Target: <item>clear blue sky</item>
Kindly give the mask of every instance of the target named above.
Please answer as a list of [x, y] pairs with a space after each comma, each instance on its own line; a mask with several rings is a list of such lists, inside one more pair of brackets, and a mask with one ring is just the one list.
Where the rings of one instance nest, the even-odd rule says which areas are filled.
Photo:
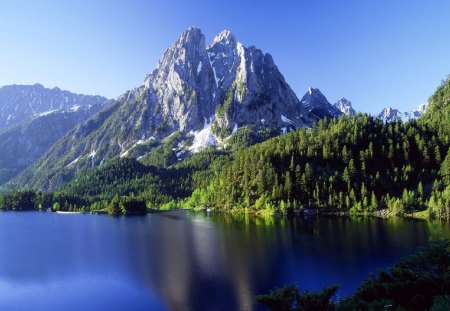
[[41, 83], [48, 87], [57, 86], [75, 92], [115, 97], [127, 90], [140, 85], [148, 72], [152, 71], [163, 52], [174, 42], [180, 33], [192, 25], [202, 28], [208, 44], [217, 33], [226, 28], [231, 30], [245, 46], [253, 45], [271, 54], [293, 90], [301, 97], [309, 86], [319, 87], [332, 104], [343, 95], [351, 100], [356, 110], [377, 113], [385, 106], [395, 106], [402, 110], [408, 110], [426, 101], [443, 78], [450, 73], [450, 1], [418, 0], [291, 1], [273, 0], [238, 1], [192, 0], [137, 1], [93, 0], [80, 1], [64, 0], [0, 0], [0, 85]]

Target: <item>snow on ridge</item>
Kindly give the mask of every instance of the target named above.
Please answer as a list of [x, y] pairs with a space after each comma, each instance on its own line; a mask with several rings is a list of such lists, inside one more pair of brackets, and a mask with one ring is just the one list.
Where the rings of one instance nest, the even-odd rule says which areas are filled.
[[226, 44], [229, 44], [229, 40], [230, 36], [232, 36], [231, 32], [227, 29], [225, 29], [217, 35], [216, 36], [213, 40], [213, 45], [214, 43], [218, 43], [220, 42], [224, 39], [226, 39]]
[[121, 152], [119, 156], [122, 158], [127, 156], [130, 151], [134, 148], [138, 146], [152, 141], [157, 139], [153, 136], [152, 136], [147, 139], [144, 139], [144, 137], [138, 140], [129, 148], [122, 152]]
[[[240, 61], [239, 65], [237, 69], [236, 77], [236, 81], [239, 82], [246, 84], [247, 82], [247, 73], [246, 66], [247, 66], [246, 62], [245, 49], [243, 45], [239, 42], [237, 44], [237, 50]], [[239, 91], [238, 93], [238, 100], [242, 102], [242, 93], [241, 95]]]
[[218, 77], [217, 79], [217, 74], [215, 69], [213, 65], [214, 61], [213, 59], [215, 56], [215, 54], [211, 52], [207, 51], [208, 57], [211, 67], [212, 68], [215, 81], [217, 87], [218, 87], [219, 81]]
[[79, 110], [81, 107], [80, 105], [76, 105], [72, 107], [71, 106], [70, 110], [75, 112]]
[[77, 163], [80, 159], [80, 157], [77, 157], [76, 159], [71, 162], [67, 165], [65, 166], [68, 167], [69, 167]]
[[197, 75], [199, 75], [201, 71], [202, 67], [202, 61], [200, 61], [197, 68]]
[[189, 148], [189, 150], [195, 153], [196, 153], [207, 147], [217, 145], [217, 140], [213, 134], [211, 133], [211, 129], [210, 129], [212, 121], [214, 120], [214, 115], [212, 115], [209, 119], [209, 121], [205, 116], [205, 122], [204, 127], [201, 131], [197, 132], [192, 132], [193, 136], [194, 134], [194, 139], [193, 143]]
[[91, 167], [94, 168], [95, 166], [95, 156], [97, 152], [98, 151], [94, 150], [87, 156], [90, 156], [91, 158]]
[[236, 122], [232, 131], [232, 135], [236, 133], [238, 129], [238, 126]]
[[281, 115], [281, 120], [286, 123], [288, 123], [292, 125], [294, 125], [294, 122], [283, 115]]
[[413, 112], [423, 113], [427, 110], [428, 106], [428, 102], [426, 103], [421, 104], [414, 109]]
[[51, 110], [37, 114], [39, 116], [45, 116], [53, 113], [59, 110], [55, 109], [53, 110]]

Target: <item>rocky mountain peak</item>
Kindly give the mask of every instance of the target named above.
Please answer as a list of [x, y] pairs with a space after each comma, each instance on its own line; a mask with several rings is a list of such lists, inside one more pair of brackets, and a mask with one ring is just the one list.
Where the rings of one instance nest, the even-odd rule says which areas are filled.
[[382, 114], [384, 116], [390, 116], [396, 114], [400, 113], [398, 112], [400, 111], [391, 107], [385, 107], [380, 114], [380, 115]]
[[340, 110], [334, 106], [330, 104], [326, 97], [322, 93], [318, 88], [309, 87], [307, 92], [304, 95], [301, 100], [301, 102], [308, 113], [312, 118], [316, 119], [320, 119], [325, 117], [332, 118], [342, 114]]
[[231, 32], [230, 30], [226, 29], [224, 30], [214, 37], [212, 44], [207, 48], [209, 48], [217, 44], [232, 46], [236, 46], [237, 42], [235, 37]]
[[413, 110], [411, 111], [401, 112], [398, 110], [391, 107], [387, 107], [383, 109], [381, 113], [377, 116], [385, 122], [390, 122], [394, 121], [399, 118], [401, 118], [403, 122], [406, 122], [412, 119], [416, 119], [422, 116], [425, 112], [428, 106], [428, 102], [420, 105]]
[[187, 30], [180, 34], [174, 46], [181, 47], [188, 45], [194, 45], [203, 43], [204, 45], [204, 35], [200, 29], [192, 26], [187, 29]]
[[352, 116], [353, 115], [357, 112], [352, 107], [351, 101], [347, 100], [346, 98], [342, 97], [334, 104], [335, 107], [340, 110], [343, 114]]
[[403, 114], [398, 110], [391, 107], [385, 107], [378, 116], [378, 118], [379, 118], [385, 122], [390, 122], [400, 117], [401, 119], [403, 116]]
[[329, 105], [329, 103], [325, 96], [322, 94], [320, 90], [312, 87], [309, 87], [307, 92], [304, 95], [301, 100], [305, 108], [306, 109], [310, 109], [315, 107], [319, 107], [325, 105]]
[[422, 104], [416, 107], [413, 111], [415, 113], [422, 114], [426, 111], [428, 107], [428, 103], [423, 103], [425, 104]]

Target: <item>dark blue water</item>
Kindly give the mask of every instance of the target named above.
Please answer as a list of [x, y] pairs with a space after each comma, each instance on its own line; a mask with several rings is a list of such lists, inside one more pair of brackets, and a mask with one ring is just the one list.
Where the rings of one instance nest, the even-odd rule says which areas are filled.
[[377, 268], [390, 265], [427, 242], [430, 226], [426, 221], [335, 218], [293, 219], [262, 219], [224, 214], [208, 214], [178, 211], [137, 217], [117, 218], [101, 215], [62, 215], [54, 213], [24, 212], [0, 212], [0, 310], [253, 310], [262, 308], [254, 302], [254, 295], [288, 283], [296, 283], [303, 289], [315, 290], [333, 284], [341, 284], [340, 296], [353, 292], [360, 281]]

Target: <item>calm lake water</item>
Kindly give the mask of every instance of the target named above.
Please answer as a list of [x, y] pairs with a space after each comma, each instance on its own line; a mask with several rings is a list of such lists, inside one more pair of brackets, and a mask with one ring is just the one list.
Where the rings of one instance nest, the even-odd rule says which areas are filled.
[[54, 213], [24, 212], [0, 212], [0, 310], [265, 310], [253, 300], [255, 295], [288, 283], [297, 283], [301, 288], [313, 290], [332, 284], [341, 284], [340, 296], [350, 294], [367, 275], [379, 267], [386, 267], [425, 244], [428, 240], [430, 224], [425, 221], [398, 219], [385, 220], [370, 218], [313, 218], [271, 219], [263, 220], [249, 217], [176, 211], [139, 217], [115, 218], [103, 215], [62, 215]]

